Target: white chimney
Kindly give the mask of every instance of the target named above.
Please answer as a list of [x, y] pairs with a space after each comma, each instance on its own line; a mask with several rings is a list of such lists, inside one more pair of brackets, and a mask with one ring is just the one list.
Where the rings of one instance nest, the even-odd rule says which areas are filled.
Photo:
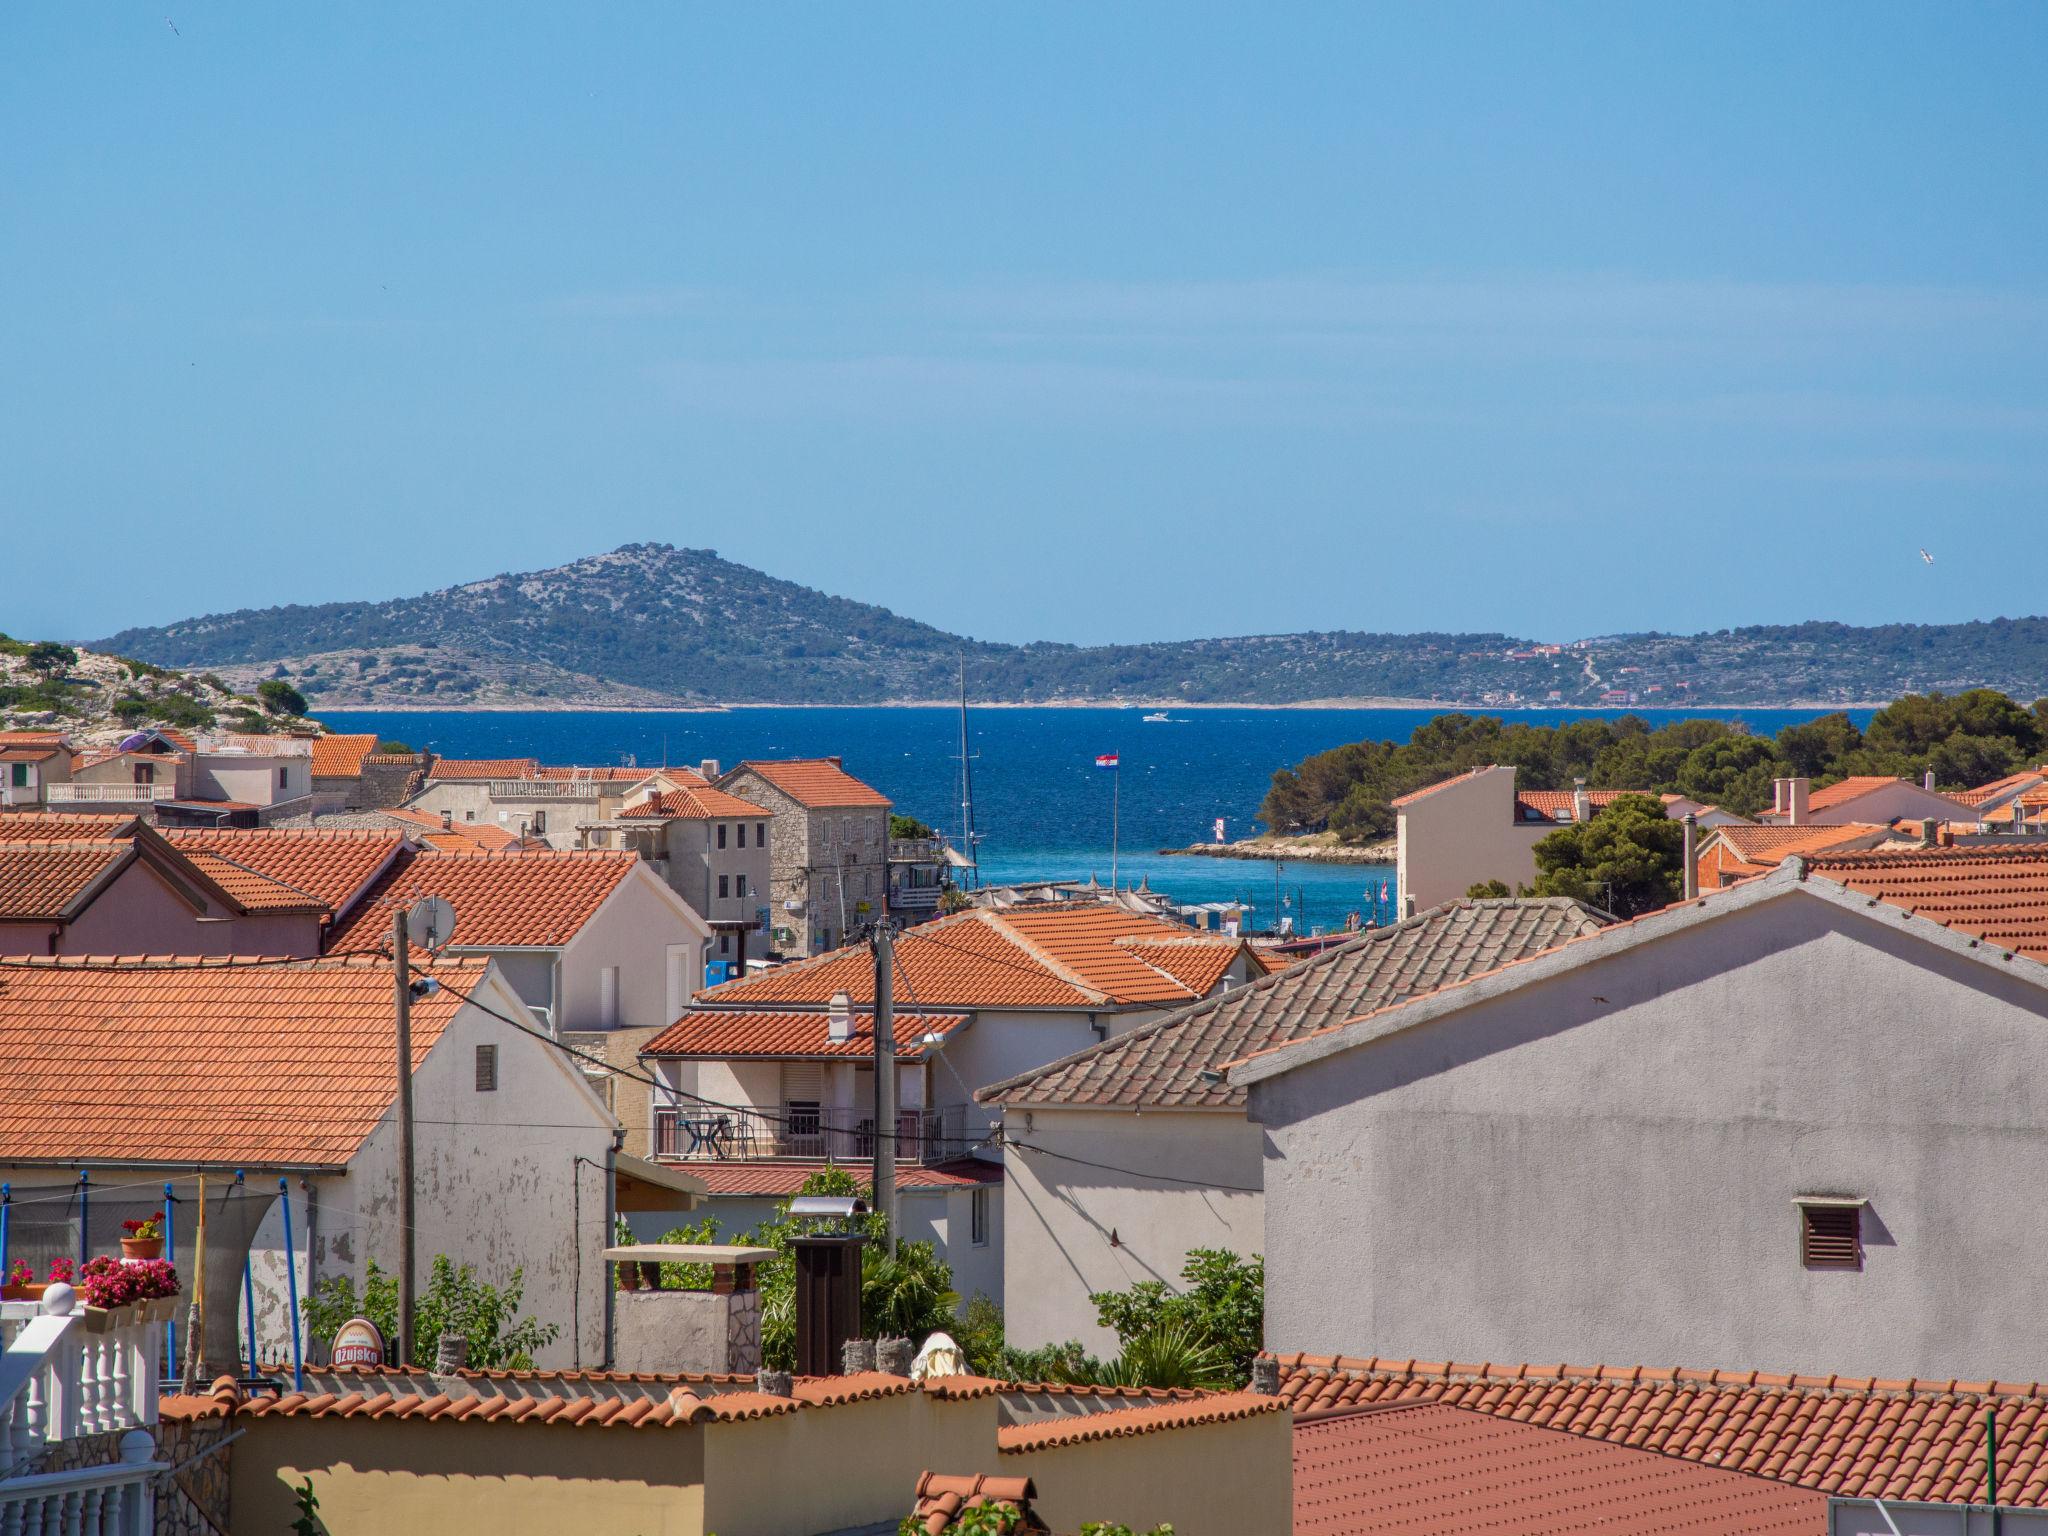
[[1774, 815], [1785, 815], [1788, 810], [1788, 780], [1781, 778], [1773, 778], [1773, 805], [1772, 810]]
[[1931, 767], [1926, 770], [1923, 780], [1923, 788], [1932, 793], [1936, 788], [1934, 772]]
[[699, 771], [700, 775], [708, 780], [715, 780], [720, 776], [721, 766], [718, 759], [705, 759], [700, 762]]
[[1787, 807], [1789, 823], [1795, 826], [1808, 825], [1808, 803], [1811, 780], [1804, 775], [1787, 780]]
[[842, 989], [832, 995], [828, 1004], [828, 1040], [837, 1043], [850, 1041], [853, 1036], [853, 1022], [852, 1001], [849, 993]]
[[1585, 779], [1575, 777], [1573, 785], [1573, 810], [1575, 823], [1583, 824], [1591, 820], [1591, 809]]

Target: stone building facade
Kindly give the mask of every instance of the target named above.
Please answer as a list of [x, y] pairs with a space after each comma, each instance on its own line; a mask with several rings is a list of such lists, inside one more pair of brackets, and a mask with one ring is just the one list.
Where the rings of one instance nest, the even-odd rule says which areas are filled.
[[717, 788], [763, 807], [771, 814], [768, 942], [772, 953], [787, 958], [828, 952], [888, 910], [889, 799], [845, 771], [838, 757], [765, 762], [743, 762], [717, 780]]

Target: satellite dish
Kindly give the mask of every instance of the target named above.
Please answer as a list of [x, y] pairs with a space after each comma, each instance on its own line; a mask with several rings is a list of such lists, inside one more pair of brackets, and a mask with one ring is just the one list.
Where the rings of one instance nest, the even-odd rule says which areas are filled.
[[419, 900], [408, 912], [408, 933], [412, 943], [436, 953], [450, 941], [455, 927], [456, 916], [452, 905], [445, 899], [430, 895]]

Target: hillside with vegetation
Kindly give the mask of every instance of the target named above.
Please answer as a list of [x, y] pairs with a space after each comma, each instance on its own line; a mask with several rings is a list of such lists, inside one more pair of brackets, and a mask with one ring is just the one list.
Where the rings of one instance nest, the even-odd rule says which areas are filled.
[[22, 641], [0, 633], [0, 728], [61, 728], [83, 745], [146, 725], [193, 731], [220, 729], [254, 735], [306, 724], [306, 701], [287, 684], [273, 679], [242, 692], [214, 674], [194, 675], [125, 656], [83, 649], [49, 641]]
[[118, 634], [97, 645], [166, 666], [213, 669], [235, 680], [282, 679], [329, 707], [605, 706], [936, 701], [952, 697], [963, 659], [976, 699], [1040, 703], [1086, 701], [1284, 704], [1376, 700], [1490, 707], [1865, 703], [1915, 692], [1995, 687], [2019, 694], [2048, 671], [2048, 619], [2027, 618], [1954, 625], [1862, 628], [1830, 623], [1759, 627], [1690, 636], [1624, 635], [1546, 645], [1499, 633], [1394, 634], [1336, 631], [1100, 646], [992, 644], [769, 576], [706, 551], [639, 543], [548, 570], [499, 576], [404, 599], [236, 610]]
[[1359, 742], [1320, 752], [1275, 773], [1258, 817], [1276, 833], [1332, 831], [1347, 843], [1368, 843], [1395, 831], [1394, 798], [1488, 763], [1515, 766], [1521, 789], [1567, 789], [1580, 777], [1596, 788], [1678, 793], [1747, 816], [1770, 806], [1775, 778], [1807, 776], [1817, 788], [1851, 775], [1923, 776], [1931, 770], [1940, 789], [1969, 788], [2036, 764], [2048, 753], [2048, 698], [2026, 707], [1991, 689], [1954, 694], [1907, 695], [1881, 710], [1860, 730], [1845, 712], [1786, 727], [1773, 738], [1751, 735], [1737, 722], [1690, 718], [1654, 728], [1640, 716], [1589, 718], [1554, 727], [1523, 724], [1498, 717], [1448, 713], [1423, 724], [1406, 743]]

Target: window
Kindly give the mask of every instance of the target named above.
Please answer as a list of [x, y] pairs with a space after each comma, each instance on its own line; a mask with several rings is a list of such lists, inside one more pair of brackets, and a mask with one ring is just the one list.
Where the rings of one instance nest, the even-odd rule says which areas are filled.
[[1863, 1256], [1860, 1232], [1863, 1201], [1838, 1198], [1816, 1198], [1797, 1201], [1801, 1224], [1801, 1261], [1808, 1268], [1861, 1269]]
[[744, 850], [747, 846], [747, 831], [744, 823], [737, 823], [736, 827], [737, 837], [737, 847]]
[[975, 1188], [970, 1194], [970, 1240], [972, 1246], [987, 1246], [990, 1240], [990, 1194], [988, 1188]]
[[493, 1044], [478, 1044], [475, 1049], [475, 1090], [480, 1093], [496, 1091], [498, 1086], [497, 1069], [497, 1046]]
[[464, 820], [470, 822], [474, 822], [475, 818], [475, 813], [474, 809], [467, 809], [464, 813]]
[[850, 816], [841, 817], [841, 834], [843, 843], [850, 848], [855, 844], [854, 818]]
[[735, 891], [737, 898], [744, 900], [748, 895], [746, 874], [741, 873], [735, 876]]
[[830, 816], [822, 819], [820, 840], [823, 846], [828, 847], [832, 846], [833, 840], [834, 824]]
[[727, 845], [727, 826], [723, 823], [719, 823], [716, 828], [716, 847], [721, 850], [725, 849]]
[[600, 1008], [602, 1025], [607, 1028], [617, 1027], [620, 1021], [620, 967], [607, 965], [600, 973]]
[[756, 823], [756, 846], [764, 849], [767, 845], [767, 823]]
[[868, 817], [866, 824], [866, 840], [871, 846], [878, 841], [879, 833], [879, 817]]
[[278, 771], [278, 787], [282, 789], [286, 788], [288, 783], [288, 770], [281, 766]]
[[18, 762], [11, 765], [11, 782], [13, 787], [24, 788], [28, 786], [28, 764]]
[[718, 887], [718, 895], [721, 900], [729, 897], [730, 875], [722, 873], [717, 877]]

